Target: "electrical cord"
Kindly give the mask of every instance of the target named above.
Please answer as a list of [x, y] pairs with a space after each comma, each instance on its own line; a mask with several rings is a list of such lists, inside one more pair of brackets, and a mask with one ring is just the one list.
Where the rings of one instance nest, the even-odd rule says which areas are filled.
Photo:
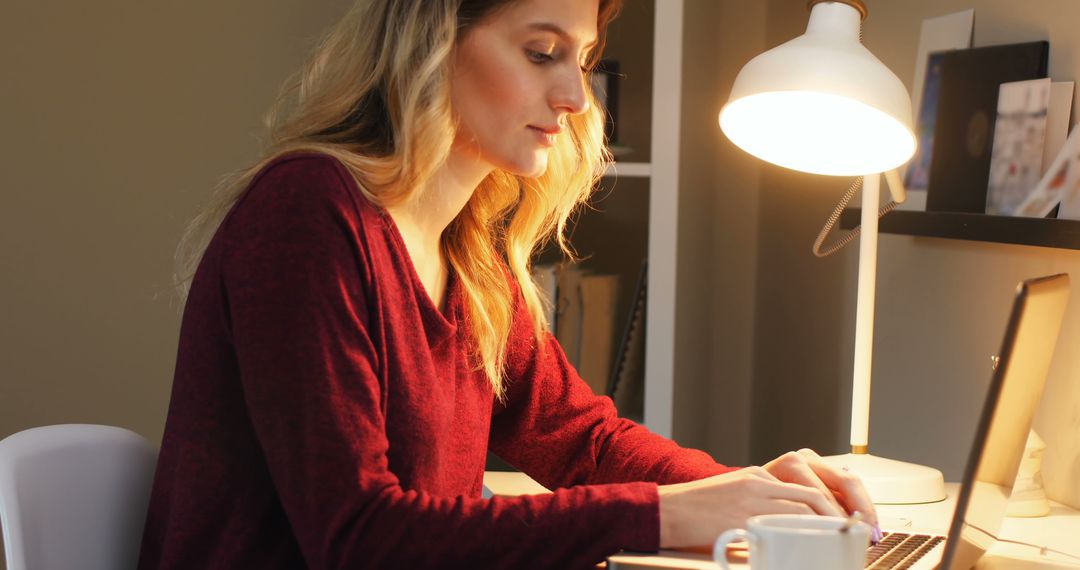
[[[862, 186], [863, 177], [858, 177], [851, 185], [829, 217], [814, 243], [813, 252], [815, 256], [821, 258], [832, 254], [841, 249], [856, 238], [860, 234], [861, 224], [841, 236], [834, 242], [823, 249], [823, 244], [847, 205], [855, 194]], [[881, 207], [878, 214], [879, 219], [896, 208], [899, 203], [891, 199], [887, 204]]]

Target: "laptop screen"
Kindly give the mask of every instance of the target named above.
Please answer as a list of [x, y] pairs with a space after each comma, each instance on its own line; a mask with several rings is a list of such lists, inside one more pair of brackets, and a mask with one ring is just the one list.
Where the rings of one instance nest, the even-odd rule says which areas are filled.
[[950, 569], [970, 569], [994, 542], [1000, 530], [1034, 416], [1039, 403], [1060, 329], [1069, 292], [1069, 276], [1064, 274], [1028, 280], [1020, 284], [1001, 348], [999, 363], [994, 372], [965, 473], [941, 566]]

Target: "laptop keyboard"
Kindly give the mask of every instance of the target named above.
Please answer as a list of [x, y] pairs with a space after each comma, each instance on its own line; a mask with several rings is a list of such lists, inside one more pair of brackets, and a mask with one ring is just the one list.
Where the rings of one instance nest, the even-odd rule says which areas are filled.
[[944, 537], [924, 534], [892, 533], [887, 533], [879, 543], [870, 547], [867, 551], [866, 569], [881, 570], [890, 569], [907, 569], [936, 546], [944, 541]]

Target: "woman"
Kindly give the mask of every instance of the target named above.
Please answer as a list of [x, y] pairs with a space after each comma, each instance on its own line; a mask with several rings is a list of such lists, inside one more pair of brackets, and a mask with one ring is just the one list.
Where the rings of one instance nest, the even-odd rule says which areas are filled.
[[[592, 396], [545, 328], [541, 299], [529, 277], [529, 257], [542, 239], [559, 240], [569, 213], [586, 198], [605, 162], [601, 118], [584, 79], [600, 51], [618, 0], [358, 0], [287, 92], [268, 157], [224, 185], [215, 205], [194, 222], [181, 247], [185, 276], [196, 266], [185, 308], [174, 387], [143, 543], [140, 568], [261, 568], [586, 567], [621, 549], [643, 550], [708, 544], [721, 532], [760, 512], [874, 513], [857, 480], [826, 467], [810, 452], [791, 453], [763, 467], [729, 469], [616, 416], [610, 400]], [[556, 491], [552, 495], [480, 499], [488, 448]]]

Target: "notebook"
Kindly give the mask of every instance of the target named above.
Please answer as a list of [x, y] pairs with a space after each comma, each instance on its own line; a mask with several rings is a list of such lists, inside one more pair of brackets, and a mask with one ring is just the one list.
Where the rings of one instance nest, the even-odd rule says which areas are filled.
[[[1018, 286], [999, 356], [986, 397], [958, 496], [956, 509], [947, 535], [919, 534], [903, 529], [883, 529], [887, 534], [879, 544], [868, 549], [866, 568], [876, 570], [896, 568], [958, 570], [971, 568], [993, 544], [1001, 527], [1030, 429], [1043, 389], [1060, 329], [1069, 293], [1069, 275], [1061, 274], [1026, 280]], [[663, 556], [618, 555], [608, 558], [609, 570], [656, 568], [718, 568], [707, 555], [664, 551]]]

